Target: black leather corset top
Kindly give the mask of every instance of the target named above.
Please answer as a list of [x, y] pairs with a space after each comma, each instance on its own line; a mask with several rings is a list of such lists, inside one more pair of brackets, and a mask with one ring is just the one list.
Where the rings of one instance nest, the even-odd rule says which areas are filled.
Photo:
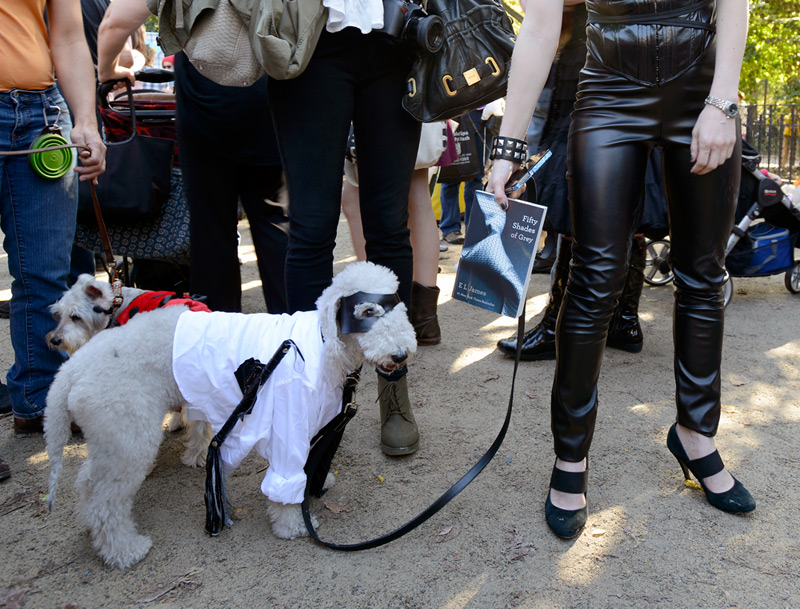
[[714, 40], [715, 0], [587, 0], [588, 17], [587, 30], [587, 48], [591, 56], [607, 68], [636, 82], [647, 85], [659, 85], [678, 77], [698, 61], [701, 56], [712, 47]]

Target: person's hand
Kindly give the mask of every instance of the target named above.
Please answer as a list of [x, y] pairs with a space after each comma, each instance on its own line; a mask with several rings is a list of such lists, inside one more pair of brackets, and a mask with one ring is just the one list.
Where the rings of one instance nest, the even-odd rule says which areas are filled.
[[737, 131], [737, 121], [726, 117], [719, 109], [710, 105], [705, 105], [692, 131], [691, 154], [691, 159], [694, 164], [690, 173], [701, 175], [706, 174], [723, 164], [732, 154], [739, 135]]
[[[112, 68], [106, 69], [98, 65], [98, 81], [101, 83], [116, 80], [128, 80], [132, 87], [136, 81], [133, 69], [117, 65]], [[118, 88], [124, 88], [124, 83], [119, 83], [114, 87], [115, 91]]]
[[[491, 173], [486, 188], [487, 192], [494, 193], [498, 204], [503, 210], [508, 210], [508, 198], [505, 192], [505, 187], [512, 173], [518, 169], [520, 164], [509, 161], [496, 159], [493, 163]], [[519, 195], [524, 191], [520, 188]]]
[[761, 173], [767, 177], [775, 181], [779, 186], [783, 184], [783, 181], [781, 177], [777, 174], [771, 172], [765, 169], [760, 169]]
[[105, 171], [105, 159], [106, 147], [101, 138], [96, 127], [89, 122], [85, 125], [76, 120], [76, 125], [70, 133], [71, 143], [85, 148], [78, 148], [78, 157], [81, 163], [73, 170], [79, 174], [79, 181], [91, 180], [97, 185], [97, 177]]

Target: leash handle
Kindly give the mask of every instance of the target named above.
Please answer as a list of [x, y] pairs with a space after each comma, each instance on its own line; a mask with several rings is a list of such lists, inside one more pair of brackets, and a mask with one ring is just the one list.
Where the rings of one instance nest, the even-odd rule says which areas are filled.
[[[313, 539], [320, 544], [332, 549], [342, 551], [357, 551], [375, 548], [389, 543], [408, 533], [423, 523], [439, 511], [465, 488], [481, 473], [496, 454], [505, 438], [511, 418], [516, 377], [520, 360], [522, 340], [525, 324], [525, 304], [523, 310], [518, 319], [517, 345], [509, 399], [505, 419], [500, 431], [491, 446], [475, 465], [432, 504], [414, 518], [395, 530], [385, 535], [363, 542], [351, 544], [338, 544], [322, 540], [315, 531], [310, 515], [309, 506], [309, 492], [310, 484], [307, 482], [301, 509], [306, 528]], [[315, 472], [319, 465], [320, 458], [313, 462], [309, 461], [308, 472]], [[328, 432], [319, 442], [325, 442], [325, 447], [333, 440], [334, 434]], [[324, 448], [317, 453], [324, 452]], [[310, 474], [308, 480], [312, 479]]]

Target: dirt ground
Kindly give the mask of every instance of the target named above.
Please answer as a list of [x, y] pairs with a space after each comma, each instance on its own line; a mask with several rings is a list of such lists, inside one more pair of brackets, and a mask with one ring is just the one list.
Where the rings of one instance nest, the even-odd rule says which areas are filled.
[[[600, 380], [601, 404], [591, 458], [588, 525], [574, 541], [561, 541], [548, 530], [542, 514], [553, 454], [549, 425], [549, 395], [554, 362], [523, 362], [517, 381], [513, 417], [506, 440], [486, 470], [441, 512], [407, 536], [375, 550], [352, 553], [330, 551], [307, 539], [284, 541], [272, 536], [259, 489], [266, 463], [252, 454], [229, 481], [228, 492], [239, 519], [214, 540], [204, 533], [203, 471], [181, 466], [179, 435], [167, 433], [155, 467], [138, 494], [133, 513], [141, 531], [154, 539], [152, 551], [140, 564], [121, 572], [101, 564], [73, 512], [76, 500], [73, 484], [86, 449], [79, 437], [68, 445], [58, 500], [52, 514], [44, 506], [49, 468], [42, 437], [15, 437], [10, 416], [0, 420], [0, 454], [13, 468], [13, 477], [0, 485], [0, 607], [33, 609], [158, 608], [471, 608], [795, 608], [800, 600], [800, 552], [797, 541], [800, 488], [800, 299], [787, 291], [780, 276], [736, 280], [734, 298], [727, 311], [722, 418], [717, 444], [728, 466], [752, 492], [759, 506], [751, 516], [737, 517], [712, 509], [700, 491], [684, 487], [678, 464], [665, 448], [666, 431], [674, 419], [671, 334], [672, 286], [645, 287], [640, 306], [646, 344], [640, 355], [608, 350]], [[322, 537], [345, 544], [395, 529], [430, 504], [477, 461], [498, 434], [507, 405], [513, 362], [495, 351], [495, 341], [514, 332], [514, 321], [450, 299], [460, 247], [452, 246], [441, 257], [439, 316], [444, 339], [440, 345], [420, 348], [410, 367], [411, 394], [422, 437], [419, 453], [405, 458], [386, 458], [380, 451], [376, 379], [367, 372], [357, 394], [362, 409], [349, 427], [334, 463], [338, 484], [313, 507]], [[245, 312], [264, 310], [246, 223], [241, 224]], [[547, 275], [533, 275], [529, 293], [528, 320], [535, 319], [546, 303]], [[13, 362], [6, 320], [0, 320], [0, 370]], [[337, 269], [352, 260], [347, 233], [342, 230], [337, 249]], [[9, 277], [0, 275], [0, 299], [8, 298]], [[112, 400], [114, 379], [107, 379]]]

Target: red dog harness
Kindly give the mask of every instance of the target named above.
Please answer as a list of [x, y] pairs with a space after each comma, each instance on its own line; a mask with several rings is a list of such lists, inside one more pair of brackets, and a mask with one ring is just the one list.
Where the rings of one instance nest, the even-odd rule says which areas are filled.
[[134, 299], [115, 319], [114, 325], [122, 325], [126, 323], [135, 315], [142, 312], [146, 312], [167, 306], [180, 305], [186, 305], [191, 311], [210, 312], [212, 311], [203, 303], [197, 300], [193, 300], [185, 295], [181, 296], [173, 292], [165, 291], [147, 291]]

